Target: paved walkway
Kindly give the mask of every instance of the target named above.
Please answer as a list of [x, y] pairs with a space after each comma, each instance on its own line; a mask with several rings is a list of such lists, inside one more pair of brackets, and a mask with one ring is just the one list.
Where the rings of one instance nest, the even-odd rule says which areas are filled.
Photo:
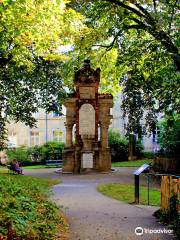
[[95, 190], [98, 183], [118, 182], [121, 183], [133, 182], [133, 178], [132, 174], [133, 168], [123, 168], [123, 171], [107, 174], [74, 175], [63, 175], [59, 173], [54, 173], [54, 169], [48, 170], [26, 172], [26, 174], [38, 176], [51, 177], [55, 178], [60, 177], [62, 183], [53, 187], [54, 197], [55, 201], [62, 207], [69, 220], [70, 226], [70, 240], [128, 240], [141, 239], [145, 240], [147, 239], [156, 240], [161, 239], [166, 240], [170, 240], [174, 238], [172, 235], [164, 234], [152, 234], [144, 233], [143, 236], [137, 236], [134, 232], [136, 227], [142, 227], [144, 231], [147, 229], [160, 229], [164, 230], [164, 226], [158, 223], [152, 215], [156, 208], [151, 207], [137, 206], [124, 203], [104, 196]]

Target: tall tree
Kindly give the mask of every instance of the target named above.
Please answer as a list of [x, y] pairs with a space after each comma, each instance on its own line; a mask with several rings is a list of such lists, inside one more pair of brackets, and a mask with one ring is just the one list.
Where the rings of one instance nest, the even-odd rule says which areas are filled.
[[31, 114], [37, 111], [39, 107], [44, 107], [48, 110], [54, 109], [54, 101], [63, 97], [65, 92], [63, 88], [65, 84], [63, 76], [63, 70], [66, 62], [69, 58], [66, 53], [63, 47], [74, 42], [75, 39], [79, 34], [83, 26], [81, 22], [81, 16], [70, 8], [66, 8], [67, 1], [59, 0], [61, 1], [42, 0], [38, 1], [28, 0], [17, 1], [9, 0], [2, 0], [0, 3], [0, 40], [1, 44], [0, 49], [0, 147], [3, 147], [6, 131], [6, 122], [10, 119], [17, 121], [22, 121], [31, 126], [36, 123]]
[[[83, 46], [82, 42], [84, 42], [84, 51], [93, 53], [95, 46], [97, 55], [100, 49], [105, 49], [105, 51], [111, 51], [115, 48], [118, 52], [116, 64], [116, 71], [120, 72], [117, 76], [121, 77], [120, 82], [124, 88], [124, 93], [125, 97], [123, 103], [123, 108], [125, 113], [128, 118], [128, 128], [129, 132], [133, 132], [142, 131], [139, 127], [143, 116], [146, 120], [146, 124], [151, 132], [155, 126], [156, 120], [156, 113], [161, 111], [170, 114], [173, 112], [179, 112], [180, 108], [180, 84], [179, 86], [180, 77], [179, 73], [180, 65], [178, 34], [178, 5], [176, 0], [172, 1], [147, 1], [143, 0], [135, 1], [106, 0], [102, 1], [79, 1], [71, 1], [71, 5], [86, 16], [86, 24], [90, 32], [85, 32], [81, 39], [79, 46]], [[131, 76], [127, 81], [125, 77], [128, 72], [131, 72]]]

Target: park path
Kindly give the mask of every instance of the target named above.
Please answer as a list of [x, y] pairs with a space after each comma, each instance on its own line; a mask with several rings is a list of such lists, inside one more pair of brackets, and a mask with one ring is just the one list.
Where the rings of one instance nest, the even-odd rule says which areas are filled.
[[53, 177], [55, 178], [60, 177], [61, 183], [53, 187], [54, 197], [53, 197], [57, 204], [60, 205], [68, 218], [70, 226], [70, 240], [133, 240], [137, 239], [150, 240], [170, 240], [175, 238], [171, 235], [165, 234], [149, 234], [145, 233], [141, 236], [136, 236], [134, 232], [136, 227], [140, 227], [148, 229], [164, 229], [165, 227], [157, 222], [155, 218], [152, 215], [155, 209], [154, 207], [137, 206], [118, 201], [107, 197], [96, 191], [96, 186], [100, 183], [116, 182], [123, 183], [133, 183], [133, 178], [132, 174], [133, 168], [124, 168], [123, 171], [107, 174], [74, 175], [65, 175], [58, 173], [32, 173], [29, 175], [34, 175], [48, 177]]

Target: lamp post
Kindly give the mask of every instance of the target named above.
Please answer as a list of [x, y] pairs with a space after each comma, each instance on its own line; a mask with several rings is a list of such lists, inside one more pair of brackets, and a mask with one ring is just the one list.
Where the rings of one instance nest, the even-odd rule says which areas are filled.
[[45, 115], [45, 140], [47, 144], [48, 141], [48, 114], [46, 110]]

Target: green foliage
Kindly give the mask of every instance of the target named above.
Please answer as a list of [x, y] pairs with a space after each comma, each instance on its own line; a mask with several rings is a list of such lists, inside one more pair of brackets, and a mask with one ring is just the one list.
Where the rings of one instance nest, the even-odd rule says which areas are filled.
[[33, 117], [33, 113], [37, 112], [40, 107], [50, 111], [56, 101], [59, 105], [65, 96], [65, 91], [63, 87], [69, 82], [64, 83], [63, 73], [67, 72], [65, 61], [71, 60], [71, 56], [67, 56], [66, 51], [63, 51], [63, 47], [73, 43], [76, 37], [78, 38], [83, 26], [80, 15], [70, 8], [66, 8], [67, 1], [50, 1], [52, 0], [40, 1], [25, 0], [19, 1], [10, 1], [2, 0], [0, 3], [0, 40], [1, 44], [0, 49], [0, 114], [0, 148], [4, 147], [3, 143], [6, 136], [6, 123], [10, 120], [20, 121], [24, 122], [31, 127], [35, 125], [35, 120]]
[[41, 150], [42, 146], [32, 146], [34, 147], [30, 147], [28, 150], [30, 156], [32, 161], [35, 162], [40, 162], [41, 160]]
[[121, 136], [120, 133], [109, 130], [108, 135], [108, 144], [111, 150], [112, 157], [112, 161], [115, 162], [124, 161], [128, 159], [128, 140], [124, 137]]
[[49, 143], [45, 143], [41, 148], [41, 157], [42, 161], [44, 161], [50, 159], [54, 160], [57, 159], [62, 159], [62, 151], [65, 145], [63, 142], [47, 142]]
[[[124, 96], [122, 108], [128, 120], [127, 131], [129, 133], [133, 132], [140, 135], [145, 133], [154, 131], [157, 121], [157, 112], [179, 112], [180, 108], [180, 87], [179, 83], [180, 75], [179, 71], [180, 69], [179, 43], [178, 28], [179, 24], [178, 15], [178, 5], [177, 1], [148, 1], [142, 0], [138, 1], [113, 1], [115, 0], [94, 1], [72, 0], [69, 5], [86, 16], [86, 22], [87, 29], [83, 32], [83, 36], [76, 44], [75, 50], [79, 52], [80, 56], [85, 55], [93, 60], [96, 59], [101, 65], [101, 55], [105, 55], [112, 52], [111, 57], [107, 58], [110, 62], [110, 66], [106, 65], [106, 72], [110, 72], [103, 88], [114, 88], [116, 84], [115, 78], [119, 80], [124, 90]], [[145, 117], [146, 123], [143, 129], [141, 129], [141, 120]]]
[[10, 161], [15, 158], [23, 165], [26, 165], [29, 161], [29, 163], [38, 162], [45, 162], [45, 160], [52, 159], [62, 159], [62, 151], [64, 147], [64, 143], [62, 142], [48, 142], [41, 146], [36, 146], [29, 148], [25, 147], [21, 147], [14, 149], [7, 149], [6, 151], [9, 161]]
[[[112, 162], [126, 161], [128, 159], [129, 143], [128, 139], [126, 137], [120, 136], [122, 135], [118, 132], [114, 131], [110, 129], [108, 133], [108, 144], [111, 150], [112, 158]], [[136, 155], [139, 159], [142, 155], [142, 152], [144, 147], [140, 141], [136, 141], [135, 150], [135, 157]]]
[[20, 163], [26, 162], [30, 162], [31, 161], [28, 149], [27, 147], [22, 147], [24, 146], [14, 149], [8, 149], [7, 148], [6, 153], [8, 157], [8, 160], [11, 161], [15, 158]]
[[[50, 193], [49, 189], [53, 184], [57, 184], [57, 180], [51, 180], [36, 178], [21, 176], [13, 176], [2, 174], [4, 175], [0, 175], [0, 206], [1, 204], [0, 213], [0, 237], [6, 237], [9, 233], [11, 239], [24, 239], [33, 240], [37, 239], [42, 240], [46, 239], [50, 240], [54, 238], [57, 233], [57, 226], [63, 228], [65, 227], [63, 219], [60, 216], [60, 211], [58, 207], [47, 199]], [[8, 229], [12, 229], [12, 231], [8, 233]]]
[[166, 153], [172, 155], [180, 155], [180, 120], [179, 115], [174, 115], [170, 117], [169, 116], [165, 117], [163, 121], [159, 124], [160, 132], [158, 139], [158, 141], [161, 147], [164, 151]]
[[180, 237], [180, 227], [179, 229], [180, 223], [180, 213], [178, 213], [177, 204], [178, 204], [178, 200], [177, 196], [172, 196], [170, 199], [170, 210], [168, 211], [162, 211], [161, 209], [155, 212], [154, 215], [156, 217], [160, 220], [159, 221], [169, 225], [169, 228], [174, 230], [178, 237]]
[[142, 153], [143, 157], [143, 158], [152, 159], [156, 156], [155, 155], [153, 152], [144, 152]]

